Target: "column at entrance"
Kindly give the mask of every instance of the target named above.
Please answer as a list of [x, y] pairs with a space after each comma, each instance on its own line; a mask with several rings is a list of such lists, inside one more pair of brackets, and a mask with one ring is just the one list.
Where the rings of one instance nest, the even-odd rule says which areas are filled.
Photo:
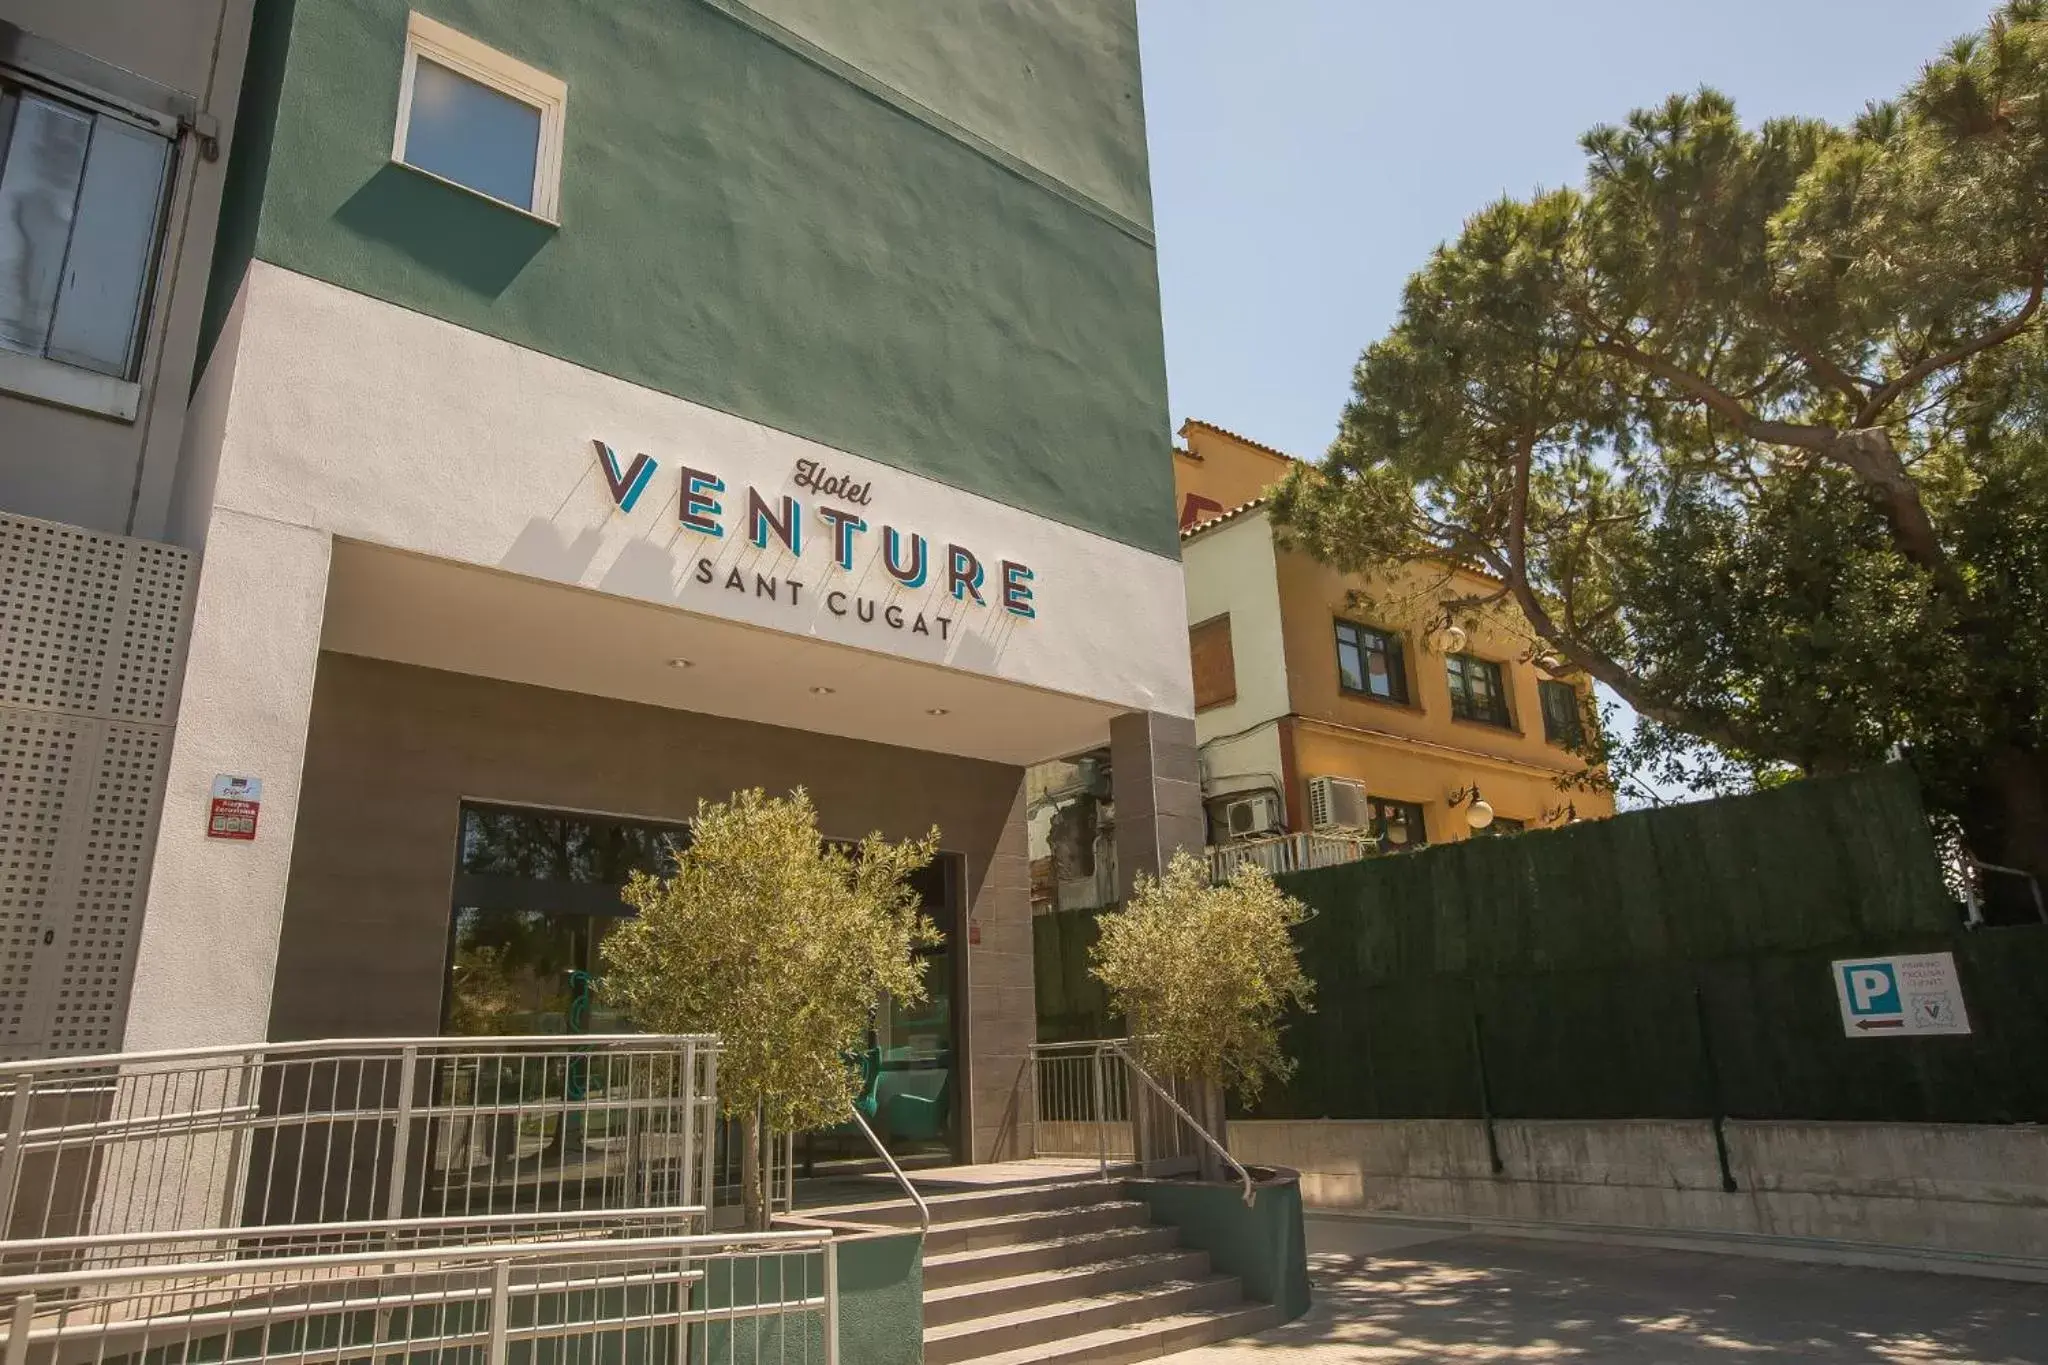
[[1200, 852], [1207, 841], [1193, 719], [1156, 712], [1133, 712], [1115, 718], [1110, 725], [1111, 768], [1114, 786], [1115, 832], [1119, 900], [1128, 900], [1139, 874], [1157, 876], [1179, 848]]
[[[322, 532], [215, 508], [203, 557], [180, 707], [126, 1024], [124, 1050], [135, 1051], [258, 1041], [266, 1038], [328, 582], [331, 538]], [[213, 783], [220, 776], [253, 778], [262, 784], [253, 828], [218, 838], [209, 825]]]

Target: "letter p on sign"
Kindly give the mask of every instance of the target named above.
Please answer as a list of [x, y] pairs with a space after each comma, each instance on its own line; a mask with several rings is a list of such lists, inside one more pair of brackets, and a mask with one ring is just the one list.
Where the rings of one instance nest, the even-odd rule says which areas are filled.
[[1899, 1012], [1896, 983], [1889, 965], [1851, 967], [1846, 969], [1850, 991], [1852, 1012], [1862, 1015]]

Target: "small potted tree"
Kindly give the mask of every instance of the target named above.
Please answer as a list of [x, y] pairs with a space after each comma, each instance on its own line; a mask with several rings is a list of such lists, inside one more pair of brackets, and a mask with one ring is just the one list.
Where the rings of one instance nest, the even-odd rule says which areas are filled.
[[933, 858], [939, 833], [895, 844], [874, 833], [851, 848], [823, 842], [812, 802], [801, 787], [784, 799], [747, 789], [724, 803], [700, 803], [688, 847], [678, 852], [671, 877], [637, 874], [623, 896], [640, 913], [610, 934], [603, 945], [605, 995], [641, 1028], [665, 1033], [716, 1033], [722, 1042], [717, 1084], [721, 1112], [740, 1121], [745, 1140], [741, 1177], [746, 1225], [766, 1230], [771, 1210], [760, 1157], [763, 1131], [797, 1132], [843, 1123], [851, 1109], [860, 1077], [845, 1059], [859, 1047], [875, 1006], [884, 994], [913, 1005], [927, 997], [916, 949], [939, 939], [907, 878]]
[[[1285, 1080], [1295, 1066], [1280, 1048], [1281, 1021], [1288, 1009], [1311, 1009], [1312, 984], [1301, 971], [1291, 931], [1308, 917], [1306, 908], [1278, 888], [1264, 869], [1246, 860], [1227, 882], [1212, 884], [1206, 860], [1180, 850], [1160, 878], [1139, 877], [1127, 905], [1102, 917], [1090, 969], [1106, 989], [1112, 1010], [1125, 1020], [1147, 1069], [1182, 1082], [1194, 1097], [1193, 1117], [1222, 1143], [1225, 1139], [1225, 1093], [1230, 1090], [1246, 1103], [1254, 1101], [1268, 1080]], [[1202, 1178], [1221, 1179], [1220, 1162], [1204, 1147]]]
[[[1191, 1115], [1220, 1143], [1226, 1142], [1224, 1102], [1227, 1091], [1250, 1103], [1270, 1080], [1284, 1079], [1294, 1068], [1280, 1047], [1282, 1020], [1289, 1009], [1309, 1010], [1313, 985], [1300, 969], [1292, 931], [1309, 913], [1255, 864], [1242, 862], [1228, 882], [1212, 885], [1206, 860], [1184, 851], [1175, 854], [1160, 879], [1141, 877], [1123, 908], [1103, 916], [1091, 966], [1114, 1011], [1124, 1018], [1143, 1066], [1192, 1096]], [[1129, 1185], [1161, 1221], [1181, 1227], [1183, 1237], [1208, 1251], [1215, 1266], [1241, 1278], [1249, 1294], [1279, 1306], [1286, 1321], [1308, 1310], [1309, 1298], [1298, 1172], [1248, 1167], [1255, 1197], [1245, 1200], [1214, 1151], [1200, 1143], [1197, 1180], [1136, 1179]], [[1133, 1113], [1148, 1102], [1132, 1084]]]

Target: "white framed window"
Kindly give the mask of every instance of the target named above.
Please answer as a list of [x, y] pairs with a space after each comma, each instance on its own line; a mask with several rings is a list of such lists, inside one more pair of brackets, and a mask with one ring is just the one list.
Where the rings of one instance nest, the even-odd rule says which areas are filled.
[[415, 11], [409, 15], [399, 104], [392, 154], [393, 161], [551, 223], [557, 222], [567, 89], [566, 83]]
[[0, 64], [0, 390], [128, 421], [139, 408], [141, 365], [173, 177], [178, 119], [32, 68]]

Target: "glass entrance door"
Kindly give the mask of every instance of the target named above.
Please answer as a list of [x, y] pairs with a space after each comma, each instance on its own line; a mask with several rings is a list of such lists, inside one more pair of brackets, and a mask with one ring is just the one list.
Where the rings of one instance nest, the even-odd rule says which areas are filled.
[[958, 961], [956, 954], [960, 870], [957, 856], [942, 854], [916, 878], [922, 907], [941, 935], [940, 943], [920, 951], [928, 999], [913, 1006], [885, 996], [877, 1006], [872, 1057], [863, 1063], [867, 1086], [861, 1100], [862, 1113], [894, 1155], [954, 1157], [962, 1076], [958, 1058], [955, 986]]

